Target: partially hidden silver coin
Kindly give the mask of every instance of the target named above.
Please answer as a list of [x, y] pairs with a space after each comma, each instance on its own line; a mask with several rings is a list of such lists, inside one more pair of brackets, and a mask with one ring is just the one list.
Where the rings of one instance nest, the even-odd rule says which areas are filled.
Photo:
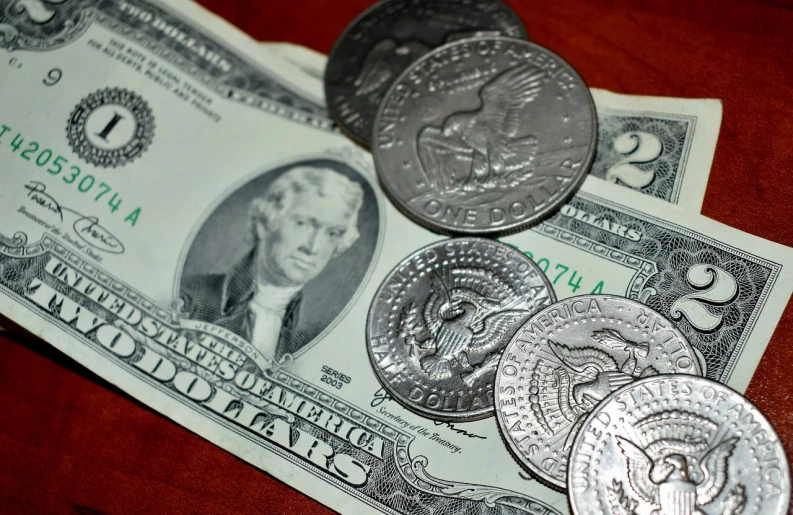
[[721, 384], [704, 378], [679, 375], [664, 375], [640, 379], [611, 394], [587, 417], [573, 444], [567, 483], [572, 512], [577, 515], [599, 515], [605, 513], [620, 515], [780, 515], [787, 514], [791, 493], [790, 473], [783, 446], [773, 427], [758, 409], [740, 394]]
[[499, 427], [510, 450], [519, 462], [534, 476], [552, 487], [565, 489], [569, 454], [575, 437], [586, 417], [597, 404], [614, 391], [640, 378], [669, 373], [702, 374], [695, 352], [683, 334], [667, 319], [642, 303], [628, 298], [609, 295], [584, 295], [563, 300], [545, 308], [525, 323], [516, 333], [505, 349], [496, 374], [496, 411]]
[[391, 85], [407, 66], [432, 49], [455, 40], [483, 34], [498, 34], [511, 37], [526, 38], [525, 28], [515, 13], [500, 0], [384, 0], [372, 6], [351, 23], [335, 44], [329, 56], [325, 74], [325, 96], [331, 116], [348, 135], [366, 146], [370, 146], [375, 116], [382, 100]]
[[596, 112], [588, 88], [574, 69], [560, 57], [539, 45], [516, 39], [490, 36], [458, 41], [439, 47], [412, 64], [394, 83], [380, 107], [375, 122], [372, 151], [384, 191], [404, 214], [425, 227], [444, 234], [505, 234], [522, 230], [550, 215], [573, 194], [590, 168], [596, 151]]
[[503, 349], [517, 328], [539, 310], [556, 301], [553, 289], [546, 276], [526, 255], [507, 245], [490, 239], [467, 237], [443, 240], [420, 249], [399, 263], [382, 282], [371, 303], [366, 328], [367, 347], [374, 370], [386, 390], [406, 408], [431, 419], [449, 421], [468, 421], [484, 418], [493, 414], [493, 387], [495, 371]]

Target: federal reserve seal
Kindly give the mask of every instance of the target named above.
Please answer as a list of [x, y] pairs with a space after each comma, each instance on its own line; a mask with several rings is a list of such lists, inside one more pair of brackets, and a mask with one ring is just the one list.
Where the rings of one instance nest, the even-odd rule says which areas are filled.
[[695, 352], [685, 337], [673, 324], [645, 305], [635, 300], [609, 295], [584, 295], [563, 300], [540, 311], [520, 328], [506, 347], [496, 375], [496, 411], [500, 429], [512, 453], [522, 465], [540, 480], [556, 488], [564, 489], [568, 468], [568, 457], [572, 443], [587, 415], [603, 399], [613, 391], [638, 379], [666, 373], [702, 374]]
[[507, 245], [488, 239], [467, 237], [444, 240], [419, 249], [396, 266], [381, 284], [371, 304], [366, 328], [367, 346], [373, 367], [380, 381], [393, 397], [410, 410], [435, 420], [462, 421], [481, 419], [493, 413], [493, 380], [502, 350], [516, 329], [536, 312], [555, 301], [553, 289], [544, 273], [524, 254]]
[[772, 426], [757, 408], [738, 393], [723, 385], [704, 378], [682, 375], [661, 375], [636, 381], [611, 394], [588, 415], [572, 446], [567, 482], [572, 513], [576, 515], [614, 514], [627, 515], [780, 515], [787, 513], [791, 493], [790, 474], [783, 446]]
[[120, 88], [105, 88], [91, 94], [82, 100], [71, 114], [67, 126], [68, 141], [74, 152], [87, 162], [99, 167], [109, 168], [123, 166], [131, 162], [144, 152], [152, 142], [155, 126], [153, 114], [146, 101], [134, 92]]

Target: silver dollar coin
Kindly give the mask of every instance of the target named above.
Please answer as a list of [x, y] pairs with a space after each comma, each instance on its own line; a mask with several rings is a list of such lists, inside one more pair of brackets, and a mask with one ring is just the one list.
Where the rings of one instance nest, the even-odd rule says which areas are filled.
[[787, 513], [791, 493], [790, 474], [783, 446], [771, 425], [758, 409], [738, 393], [723, 385], [704, 378], [675, 375], [667, 375], [642, 379], [614, 392], [588, 416], [576, 438], [572, 449], [568, 479], [569, 498], [574, 514], [665, 515], [781, 515]]
[[366, 329], [367, 346], [373, 367], [381, 383], [394, 398], [410, 410], [435, 420], [464, 421], [484, 418], [493, 414], [493, 380], [502, 350], [516, 329], [536, 312], [555, 301], [553, 290], [546, 276], [527, 256], [511, 247], [490, 239], [468, 237], [449, 239], [432, 244], [413, 253], [394, 268], [379, 287], [370, 307]]
[[354, 20], [337, 41], [329, 56], [325, 74], [325, 93], [329, 111], [332, 117], [347, 134], [366, 146], [370, 145], [375, 116], [385, 94], [393, 82], [408, 65], [432, 49], [448, 42], [478, 34], [497, 34], [524, 39], [527, 34], [520, 20], [508, 6], [497, 0], [386, 0], [376, 4]]
[[566, 299], [543, 309], [520, 328], [505, 349], [496, 376], [496, 410], [499, 427], [511, 451], [518, 461], [536, 477], [551, 486], [561, 489], [565, 488], [569, 453], [574, 438], [588, 413], [603, 399], [615, 390], [639, 378], [667, 373], [702, 374], [696, 355], [684, 335], [668, 320], [642, 303], [627, 298], [608, 295], [586, 295]]
[[524, 229], [549, 215], [573, 194], [587, 172], [594, 157], [597, 130], [594, 105], [588, 89], [574, 69], [557, 55], [534, 43], [502, 37], [480, 37], [456, 42], [437, 48], [414, 63], [398, 78], [384, 99], [376, 118], [372, 149], [380, 178], [386, 192], [399, 209], [415, 221], [435, 231], [448, 234], [504, 234]]

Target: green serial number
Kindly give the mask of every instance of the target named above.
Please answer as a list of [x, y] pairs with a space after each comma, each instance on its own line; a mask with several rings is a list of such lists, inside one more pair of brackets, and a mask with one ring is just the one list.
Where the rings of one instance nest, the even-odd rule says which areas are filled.
[[[572, 271], [572, 274], [568, 276], [567, 283], [571, 290], [574, 294], [582, 288], [583, 276], [576, 270], [562, 263], [554, 263], [547, 258], [543, 257], [536, 258], [533, 252], [521, 249], [515, 245], [503, 242], [528, 256], [548, 277], [551, 281], [553, 285], [559, 284], [559, 281], [563, 281], [565, 275]], [[601, 279], [589, 293], [594, 294], [602, 293], [606, 283]], [[564, 285], [564, 281], [560, 284]]]
[[[38, 168], [44, 170], [52, 176], [60, 176], [62, 181], [68, 185], [72, 185], [78, 191], [90, 197], [98, 203], [107, 201], [107, 205], [110, 212], [115, 213], [121, 209], [122, 199], [118, 192], [104, 182], [99, 182], [92, 174], [84, 174], [79, 166], [69, 163], [68, 159], [59, 154], [55, 154], [51, 149], [42, 147], [37, 141], [27, 140], [18, 132], [11, 138], [12, 128], [5, 125], [0, 125], [0, 148], [4, 147], [3, 143], [8, 141], [11, 153], [33, 164]], [[134, 228], [141, 214], [141, 208], [137, 207], [133, 209], [120, 211], [121, 216], [124, 216], [124, 221]]]
[[[531, 259], [535, 262], [538, 267], [543, 271], [555, 286], [567, 273], [572, 271], [572, 274], [568, 276], [567, 284], [571, 289], [574, 294], [582, 287], [583, 276], [577, 270], [573, 269], [566, 265], [561, 263], [552, 263], [548, 258], [542, 257], [537, 260], [531, 251], [522, 251]], [[604, 281], [600, 280], [589, 293], [594, 294], [602, 293], [604, 288]], [[554, 265], [552, 269], [550, 265]]]

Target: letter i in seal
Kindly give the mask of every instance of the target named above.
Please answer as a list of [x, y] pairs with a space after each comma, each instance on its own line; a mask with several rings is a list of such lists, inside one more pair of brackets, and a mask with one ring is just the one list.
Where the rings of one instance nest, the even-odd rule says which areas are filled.
[[70, 115], [67, 126], [67, 139], [73, 151], [85, 161], [98, 167], [109, 168], [121, 167], [133, 161], [147, 150], [153, 140], [155, 125], [152, 111], [146, 101], [137, 94], [126, 89], [116, 88], [105, 88], [89, 95], [81, 101]]

